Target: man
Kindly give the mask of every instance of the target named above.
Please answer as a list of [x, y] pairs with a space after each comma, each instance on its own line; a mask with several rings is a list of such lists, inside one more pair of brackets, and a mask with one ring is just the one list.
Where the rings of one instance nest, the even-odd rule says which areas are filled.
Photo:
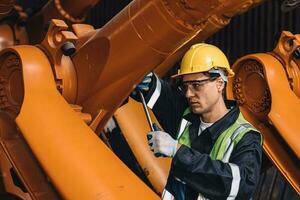
[[220, 49], [212, 45], [201, 43], [192, 46], [183, 57], [180, 70], [173, 78], [180, 80], [180, 86], [177, 88], [149, 74], [138, 87], [146, 96], [147, 105], [152, 109], [165, 131], [157, 131], [151, 132], [147, 135], [151, 149], [157, 155], [173, 157], [171, 168], [167, 183], [161, 199], [198, 199], [251, 199], [259, 177], [262, 152], [261, 144], [262, 142], [260, 133], [248, 122], [244, 119], [235, 102], [225, 102], [224, 93], [227, 77], [231, 77], [235, 74], [230, 68], [227, 58]]

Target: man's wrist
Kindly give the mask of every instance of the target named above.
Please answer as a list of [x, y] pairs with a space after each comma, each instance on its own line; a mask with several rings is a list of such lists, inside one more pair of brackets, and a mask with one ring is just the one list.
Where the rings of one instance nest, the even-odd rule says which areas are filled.
[[179, 143], [177, 143], [176, 149], [176, 153], [181, 146], [181, 144]]
[[176, 153], [181, 146], [181, 144], [177, 142], [176, 146], [174, 148], [174, 152], [172, 156], [173, 157], [174, 157]]

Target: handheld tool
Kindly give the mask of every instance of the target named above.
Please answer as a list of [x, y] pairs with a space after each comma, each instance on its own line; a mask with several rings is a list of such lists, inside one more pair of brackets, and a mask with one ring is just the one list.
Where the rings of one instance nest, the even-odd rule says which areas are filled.
[[147, 121], [150, 127], [151, 131], [156, 131], [154, 128], [152, 121], [150, 117], [149, 111], [145, 101], [145, 99], [141, 91], [138, 91], [139, 95], [141, 99], [144, 110], [146, 115]]
[[[146, 104], [145, 99], [141, 91], [138, 91], [139, 95], [141, 99], [144, 110], [146, 115], [147, 121], [150, 127], [151, 131], [160, 131], [160, 128], [155, 123], [153, 124], [150, 116], [148, 108]], [[160, 153], [155, 153], [154, 155], [157, 157], [165, 157], [165, 155]], [[148, 138], [148, 140], [150, 139], [152, 138]]]

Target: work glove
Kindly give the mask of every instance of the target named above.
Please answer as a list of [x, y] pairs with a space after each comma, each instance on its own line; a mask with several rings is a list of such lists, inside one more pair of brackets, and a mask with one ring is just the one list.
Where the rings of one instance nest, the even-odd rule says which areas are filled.
[[175, 154], [177, 150], [177, 144], [178, 144], [177, 140], [173, 139], [168, 133], [158, 130], [160, 131], [154, 131], [150, 132], [147, 134], [148, 144], [156, 157], [162, 157], [160, 156], [170, 157], [174, 157]]
[[141, 91], [144, 95], [149, 91], [151, 84], [153, 76], [153, 73], [151, 72], [147, 74], [140, 83], [139, 83], [131, 94], [130, 96], [134, 99], [138, 101], [140, 101], [140, 97], [139, 96], [138, 91]]

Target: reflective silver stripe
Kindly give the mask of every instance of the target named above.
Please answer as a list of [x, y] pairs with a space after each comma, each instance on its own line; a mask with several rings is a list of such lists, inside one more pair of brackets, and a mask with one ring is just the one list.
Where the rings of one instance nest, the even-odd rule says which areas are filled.
[[173, 195], [168, 191], [165, 189], [164, 188], [161, 198], [161, 200], [174, 200], [175, 199]]
[[227, 196], [227, 200], [234, 200], [236, 197], [238, 193], [240, 184], [240, 171], [238, 166], [232, 163], [228, 163], [231, 168], [233, 180], [232, 181], [230, 193], [228, 197]]
[[241, 124], [241, 126], [236, 130], [234, 132], [231, 138], [231, 140], [234, 140], [239, 134], [241, 132], [245, 129], [247, 128], [251, 128], [253, 126], [247, 123], [243, 123], [245, 124]]
[[200, 194], [199, 194], [197, 200], [210, 200], [206, 198], [202, 195]]
[[180, 138], [184, 131], [189, 122], [190, 121], [188, 121], [183, 118], [182, 118], [179, 130], [177, 138], [177, 140]]
[[229, 159], [233, 150], [234, 145], [234, 141], [239, 134], [247, 128], [253, 127], [249, 124], [245, 123], [246, 124], [240, 124], [242, 125], [238, 127], [233, 133], [230, 139], [229, 139], [225, 149], [225, 151], [222, 161], [226, 163], [229, 162]]
[[151, 110], [159, 97], [161, 93], [161, 83], [157, 76], [156, 75], [154, 76], [156, 79], [156, 86], [155, 90], [152, 95], [148, 103], [147, 104], [147, 105]]
[[[244, 131], [245, 129], [253, 127], [250, 125], [252, 124], [245, 123], [243, 124], [242, 124], [233, 132], [232, 136], [228, 139], [225, 150], [224, 149], [225, 152], [222, 160], [224, 163], [228, 163], [232, 171], [232, 175], [233, 179], [232, 180], [230, 193], [228, 197], [227, 196], [227, 200], [234, 200], [236, 197], [238, 193], [240, 184], [240, 172], [239, 168], [236, 164], [230, 163], [229, 164], [228, 162], [234, 147], [234, 141], [238, 135]], [[197, 200], [207, 200], [203, 195], [199, 194]]]
[[227, 150], [226, 151], [226, 152], [222, 160], [224, 163], [228, 163], [230, 157], [233, 150], [233, 147], [234, 145], [232, 141], [231, 143]]
[[187, 184], [185, 182], [174, 176], [175, 180], [176, 180], [184, 184]]
[[225, 153], [223, 157], [222, 161], [229, 164], [230, 168], [231, 168], [232, 174], [233, 179], [232, 180], [230, 193], [228, 197], [227, 196], [227, 200], [234, 200], [238, 194], [240, 182], [240, 171], [238, 166], [232, 163], [228, 163], [232, 152], [234, 147], [234, 141], [238, 136], [241, 133], [246, 129], [252, 127], [250, 124], [241, 124], [233, 133], [225, 150]]

